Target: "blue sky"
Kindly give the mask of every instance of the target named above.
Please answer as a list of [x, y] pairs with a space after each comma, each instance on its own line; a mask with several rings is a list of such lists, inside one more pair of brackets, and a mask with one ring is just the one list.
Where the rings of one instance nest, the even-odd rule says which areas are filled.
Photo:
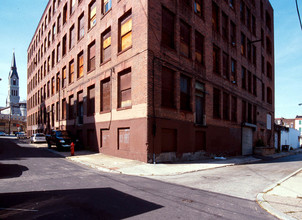
[[[297, 105], [302, 102], [302, 94], [300, 90], [302, 82], [302, 33], [299, 24], [294, 0], [290, 1], [270, 0], [274, 10], [275, 36], [275, 117], [293, 118], [297, 115], [302, 115], [302, 106]], [[17, 66], [20, 80], [20, 92], [21, 100], [25, 100], [27, 91], [26, 89], [27, 61], [27, 49], [42, 14], [49, 0], [1, 0], [0, 9], [0, 25], [2, 29], [0, 36], [0, 46], [1, 50], [0, 57], [0, 77], [3, 81], [0, 81], [0, 106], [5, 106], [5, 102], [7, 95], [8, 74], [10, 70], [13, 49], [15, 49]], [[300, 11], [302, 15], [302, 1], [300, 1]]]

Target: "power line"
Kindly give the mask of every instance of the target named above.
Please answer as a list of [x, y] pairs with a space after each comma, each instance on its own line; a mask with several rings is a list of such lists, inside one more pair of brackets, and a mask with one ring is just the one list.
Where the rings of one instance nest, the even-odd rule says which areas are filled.
[[302, 31], [302, 26], [301, 19], [299, 11], [298, 4], [297, 0], [295, 0], [296, 4], [296, 7], [299, 20], [301, 29]]

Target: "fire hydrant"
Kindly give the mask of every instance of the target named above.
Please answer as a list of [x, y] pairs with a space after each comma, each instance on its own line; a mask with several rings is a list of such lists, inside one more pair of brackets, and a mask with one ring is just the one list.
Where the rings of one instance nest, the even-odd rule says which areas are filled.
[[74, 156], [74, 143], [72, 142], [70, 146], [71, 152], [71, 156]]

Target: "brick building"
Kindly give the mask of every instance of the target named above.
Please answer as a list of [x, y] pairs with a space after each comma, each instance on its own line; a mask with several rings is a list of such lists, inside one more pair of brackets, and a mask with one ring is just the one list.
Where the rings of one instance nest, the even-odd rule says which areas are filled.
[[250, 154], [256, 140], [261, 139], [267, 144], [273, 146], [274, 90], [274, 45], [273, 10], [268, 0], [215, 0], [211, 1], [199, 0], [192, 1], [186, 0], [133, 1], [129, 0], [50, 0], [44, 12], [28, 49], [28, 133], [39, 131], [47, 132], [51, 129], [57, 128], [69, 130], [78, 136], [88, 148], [107, 154], [144, 161], [157, 161], [198, 158], [207, 153], [233, 155]]

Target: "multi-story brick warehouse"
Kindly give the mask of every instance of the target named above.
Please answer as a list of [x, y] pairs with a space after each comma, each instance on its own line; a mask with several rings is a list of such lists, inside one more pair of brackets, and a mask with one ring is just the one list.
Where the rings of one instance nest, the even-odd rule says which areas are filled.
[[199, 157], [206, 153], [235, 155], [250, 154], [257, 140], [261, 139], [268, 145], [273, 146], [274, 90], [274, 47], [273, 10], [268, 0], [194, 0], [160, 0], [156, 1], [146, 0], [133, 1], [129, 0], [50, 0], [44, 12], [28, 49], [28, 134], [38, 131], [47, 132], [51, 129], [67, 129], [77, 135], [88, 148], [107, 154], [144, 161], [157, 161]]

